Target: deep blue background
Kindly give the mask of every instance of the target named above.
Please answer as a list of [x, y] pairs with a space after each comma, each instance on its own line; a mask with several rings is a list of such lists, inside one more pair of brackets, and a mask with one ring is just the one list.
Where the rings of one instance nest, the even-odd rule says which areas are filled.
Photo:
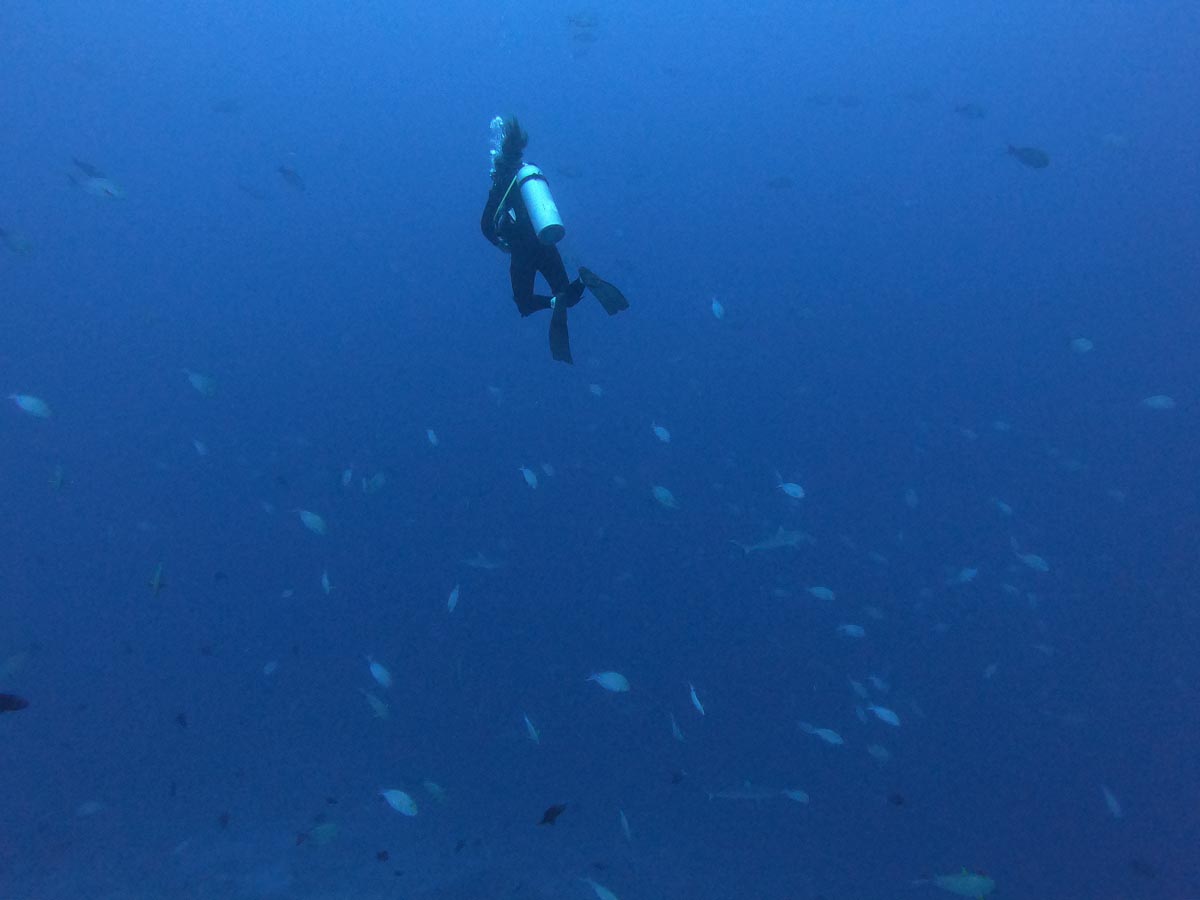
[[[520, 4], [21, 2], [0, 6], [0, 227], [29, 241], [28, 253], [0, 247], [0, 390], [44, 397], [55, 415], [39, 421], [8, 405], [0, 419], [0, 688], [29, 698], [29, 709], [0, 718], [0, 896], [587, 897], [587, 876], [624, 897], [892, 898], [940, 893], [912, 880], [967, 868], [989, 872], [1003, 897], [1200, 896], [1197, 423], [1200, 255], [1200, 14], [1193, 3], [805, 4]], [[550, 361], [543, 317], [520, 320], [508, 294], [506, 260], [479, 236], [491, 116], [518, 113], [568, 224], [564, 255], [621, 285], [633, 308], [611, 320], [590, 299], [571, 313], [575, 368]], [[902, 728], [857, 719], [848, 679], [888, 681], [872, 699], [900, 713]], [[746, 782], [808, 790], [812, 803], [707, 800]], [[72, 156], [92, 162], [126, 191], [108, 202], [71, 186]], [[816, 544], [746, 556], [730, 542], [753, 543], [782, 525], [811, 533]], [[402, 820], [376, 797], [383, 787], [410, 790], [422, 812]], [[630, 694], [610, 697], [584, 678], [611, 667], [632, 680]], [[1053, 162], [1036, 172], [1005, 153], [1008, 144], [1041, 146]], [[341, 829], [330, 845], [295, 844], [321, 814]], [[367, 654], [389, 666], [396, 683], [385, 693], [369, 680]], [[798, 731], [798, 719], [840, 731], [837, 749]], [[1045, 575], [1020, 564], [1010, 539], [1051, 563]], [[359, 690], [386, 695], [392, 718], [375, 720]], [[320, 511], [329, 535], [306, 532], [294, 509]], [[216, 379], [213, 397], [192, 390], [185, 367]], [[799, 503], [777, 491], [777, 473], [806, 487]], [[557, 802], [569, 808], [552, 830], [532, 824]], [[481, 551], [505, 566], [482, 572], [462, 563]], [[161, 560], [168, 585], [156, 598], [145, 583]], [[651, 500], [656, 483], [679, 497], [673, 512]], [[381, 470], [389, 483], [370, 496], [356, 486]], [[1121, 798], [1123, 818], [1108, 814], [1100, 784]], [[277, 175], [282, 163], [303, 175], [303, 193]], [[1156, 393], [1179, 401], [1172, 411], [1142, 407]], [[835, 633], [847, 621], [867, 628], [858, 643]], [[688, 681], [706, 702], [703, 720], [689, 705]], [[980, 569], [970, 585], [947, 584], [965, 566]], [[446, 788], [444, 805], [421, 789], [425, 778]], [[538, 747], [524, 735], [524, 713], [542, 730]], [[540, 473], [532, 492], [517, 467]]]

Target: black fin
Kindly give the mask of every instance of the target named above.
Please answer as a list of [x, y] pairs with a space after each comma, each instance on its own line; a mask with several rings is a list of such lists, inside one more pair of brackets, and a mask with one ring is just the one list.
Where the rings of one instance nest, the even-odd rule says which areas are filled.
[[588, 269], [581, 267], [579, 271], [581, 281], [590, 290], [610, 316], [615, 315], [621, 311], [629, 308], [629, 303], [619, 289], [607, 282], [601, 279]]

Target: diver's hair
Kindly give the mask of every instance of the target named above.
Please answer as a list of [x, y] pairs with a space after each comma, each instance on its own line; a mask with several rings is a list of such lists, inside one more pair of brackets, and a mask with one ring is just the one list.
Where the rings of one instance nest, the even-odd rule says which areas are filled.
[[528, 136], [521, 128], [517, 117], [514, 115], [506, 118], [504, 125], [504, 139], [502, 147], [502, 156], [514, 160], [520, 160], [528, 143]]

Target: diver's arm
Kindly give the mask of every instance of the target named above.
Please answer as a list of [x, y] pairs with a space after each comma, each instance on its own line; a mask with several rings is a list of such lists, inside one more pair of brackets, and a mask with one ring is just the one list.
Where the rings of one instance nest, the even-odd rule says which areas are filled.
[[495, 228], [496, 215], [504, 192], [497, 187], [493, 187], [489, 194], [481, 219], [481, 229], [483, 234], [493, 245], [501, 246], [501, 242]]

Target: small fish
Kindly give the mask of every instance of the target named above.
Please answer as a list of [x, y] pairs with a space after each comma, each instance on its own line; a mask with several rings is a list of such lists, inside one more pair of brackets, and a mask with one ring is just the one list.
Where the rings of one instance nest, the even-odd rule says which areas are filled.
[[152, 593], [156, 598], [167, 585], [164, 576], [164, 564], [160, 562], [157, 565], [154, 572], [148, 582], [148, 586], [152, 587]]
[[1107, 808], [1113, 818], [1118, 819], [1123, 818], [1123, 807], [1119, 800], [1111, 790], [1106, 785], [1099, 785]]
[[979, 571], [977, 567], [963, 567], [953, 576], [946, 581], [947, 585], [958, 585], [967, 584], [974, 581]]
[[98, 168], [86, 162], [74, 157], [73, 162], [78, 171], [69, 172], [68, 176], [74, 184], [86, 193], [102, 199], [121, 199], [125, 195], [120, 186], [102, 173]]
[[684, 742], [685, 740], [684, 736], [672, 712], [668, 713], [672, 736], [674, 739], [680, 742]]
[[36, 418], [49, 418], [52, 414], [48, 405], [38, 397], [26, 394], [14, 393], [7, 396], [20, 410]]
[[619, 809], [619, 822], [622, 833], [628, 843], [632, 843], [632, 831], [627, 817], [623, 810], [624, 809]]
[[305, 182], [297, 170], [287, 165], [281, 165], [276, 169], [287, 185], [297, 191], [302, 192], [305, 190]]
[[1049, 572], [1050, 567], [1047, 561], [1042, 557], [1036, 554], [1030, 553], [1022, 553], [1015, 538], [1010, 538], [1010, 543], [1015, 554], [1020, 561], [1029, 567], [1039, 572]]
[[690, 698], [693, 706], [700, 714], [701, 716], [705, 716], [705, 710], [697, 694], [693, 684], [689, 682], [688, 685], [690, 694]]
[[329, 596], [334, 586], [332, 586], [327, 568], [323, 570], [320, 581], [323, 592], [326, 596]]
[[865, 637], [865, 629], [860, 625], [849, 623], [839, 625], [836, 629], [837, 633], [848, 638], [856, 639]]
[[711, 311], [713, 316], [718, 320], [723, 320], [726, 313], [725, 308], [715, 296], [711, 303]]
[[388, 480], [388, 475], [384, 472], [377, 472], [369, 479], [365, 477], [361, 479], [361, 492], [365, 495], [371, 495], [379, 492], [386, 484]]
[[665, 508], [674, 510], [679, 508], [678, 501], [670, 490], [660, 485], [656, 485], [652, 487], [652, 496], [655, 501]]
[[487, 571], [493, 571], [504, 567], [505, 563], [490, 559], [481, 552], [477, 552], [474, 557], [462, 561], [464, 565], [475, 569]]
[[897, 713], [890, 709], [873, 704], [869, 704], [866, 709], [871, 712], [881, 721], [892, 726], [899, 727], [901, 723]]
[[[955, 895], [974, 898], [982, 898], [992, 893], [995, 888], [995, 883], [991, 878], [981, 873], [973, 873], [964, 868], [961, 873], [937, 876], [931, 880], [934, 885]], [[925, 882], [918, 881], [913, 883], [920, 884]]]
[[1086, 354], [1094, 349], [1094, 343], [1090, 339], [1083, 337], [1078, 337], [1070, 341], [1070, 349], [1075, 353], [1079, 355]]
[[393, 680], [391, 675], [387, 668], [380, 663], [376, 661], [371, 657], [367, 657], [370, 673], [376, 682], [382, 687], [386, 689], [392, 686]]
[[432, 428], [426, 428], [426, 436], [430, 445], [434, 447], [438, 447], [440, 443], [438, 436]]
[[611, 890], [589, 878], [582, 878], [581, 880], [589, 885], [599, 900], [620, 900]]
[[798, 723], [799, 727], [803, 732], [817, 737], [829, 744], [835, 746], [844, 744], [844, 740], [837, 732], [827, 728], [819, 728], [803, 721]]
[[447, 613], [453, 613], [457, 606], [460, 598], [460, 587], [457, 583], [450, 593], [447, 600]]
[[608, 691], [617, 693], [630, 691], [630, 685], [625, 676], [618, 672], [612, 671], [605, 671], [591, 674], [587, 679], [587, 681], [595, 682], [601, 687]]
[[320, 535], [326, 535], [328, 530], [325, 520], [318, 514], [309, 510], [299, 509], [297, 512], [301, 521], [304, 526], [314, 533]]
[[536, 824], [541, 825], [554, 825], [557, 819], [567, 808], [567, 804], [555, 804], [546, 809], [541, 820]]
[[867, 751], [879, 764], [883, 765], [890, 761], [891, 757], [891, 753], [885, 747], [875, 744], [867, 746]]
[[529, 488], [534, 489], [538, 488], [538, 479], [536, 473], [531, 469], [525, 466], [521, 466], [518, 470], [522, 475]]
[[1038, 148], [1032, 147], [1019, 147], [1008, 145], [1007, 152], [1025, 166], [1035, 169], [1043, 169], [1049, 166], [1050, 158], [1046, 152]]
[[831, 602], [835, 600], [835, 593], [829, 588], [821, 586], [814, 586], [807, 589], [809, 594], [818, 599]]
[[652, 423], [652, 430], [655, 436], [663, 443], [670, 443], [671, 439], [671, 435], [668, 429], [655, 423]]
[[983, 118], [986, 114], [985, 109], [977, 103], [964, 103], [954, 106], [954, 112], [964, 118], [972, 120], [978, 120]]
[[417, 805], [414, 799], [404, 791], [396, 789], [388, 789], [380, 792], [380, 796], [384, 799], [391, 808], [405, 816], [412, 817], [417, 815], [418, 811]]
[[527, 734], [530, 740], [536, 744], [540, 744], [540, 735], [538, 731], [527, 714], [524, 714], [523, 719], [526, 731]]
[[360, 688], [360, 690], [377, 719], [388, 719], [390, 714], [389, 708], [385, 702], [375, 695], [367, 691]]
[[1160, 394], [1147, 397], [1141, 401], [1141, 406], [1147, 409], [1162, 411], [1174, 409], [1177, 405], [1176, 401], [1170, 396]]
[[789, 497], [797, 500], [802, 499], [806, 496], [802, 486], [794, 482], [781, 482], [777, 486], [781, 491]]
[[216, 392], [216, 381], [211, 377], [201, 373], [186, 368], [181, 371], [183, 371], [192, 387], [198, 392], [205, 396], [213, 396]]
[[745, 544], [735, 541], [730, 541], [742, 549], [745, 555], [752, 553], [784, 548], [796, 548], [803, 544], [811, 544], [815, 542], [812, 536], [804, 532], [790, 530], [780, 526], [775, 534], [753, 544]]
[[784, 789], [782, 792], [785, 798], [804, 804], [809, 803], [810, 799], [809, 795], [804, 791], [800, 789]]

